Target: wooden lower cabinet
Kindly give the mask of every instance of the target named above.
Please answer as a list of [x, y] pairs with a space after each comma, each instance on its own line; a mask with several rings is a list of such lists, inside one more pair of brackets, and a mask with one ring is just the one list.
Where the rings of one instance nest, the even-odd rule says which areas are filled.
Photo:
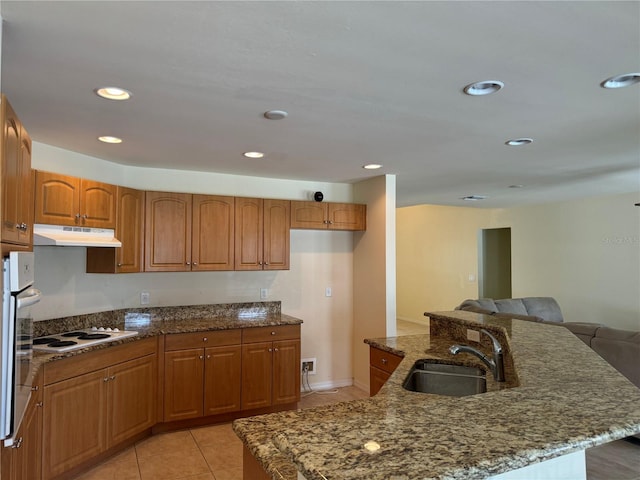
[[42, 393], [42, 377], [35, 380], [31, 396], [20, 427], [15, 436], [14, 446], [2, 449], [2, 465], [0, 478], [4, 480], [39, 480], [41, 475], [42, 429], [43, 410]]
[[404, 357], [370, 346], [370, 396], [375, 395], [382, 387], [386, 382], [402, 360]]
[[[241, 329], [231, 330], [169, 335], [165, 342], [164, 366], [165, 370], [164, 401], [164, 421], [169, 422], [240, 411], [241, 385], [240, 381], [241, 369]], [[183, 348], [197, 346], [204, 345], [198, 348]]]
[[43, 464], [44, 479], [53, 478], [97, 455], [107, 449], [106, 428], [106, 383], [104, 379], [107, 372], [97, 371], [44, 387], [44, 414], [43, 437], [45, 441]]
[[[69, 365], [68, 378], [45, 385], [43, 401], [44, 407], [43, 416], [42, 479], [47, 480], [56, 477], [136, 435], [152, 427], [156, 421], [156, 397], [157, 357], [155, 352], [80, 375], [74, 374], [83, 367], [79, 360]], [[87, 368], [107, 362], [117, 362], [117, 351], [127, 345], [113, 348], [113, 357], [108, 356], [107, 349], [96, 352], [98, 357], [86, 357]], [[64, 377], [64, 366], [53, 366], [57, 370], [51, 375], [58, 378]], [[147, 342], [147, 346], [152, 345], [155, 350], [155, 343]], [[70, 358], [77, 360], [80, 356]]]
[[[297, 402], [300, 398], [300, 334], [299, 325], [276, 327], [261, 327], [254, 329], [246, 329], [243, 333], [242, 360], [242, 409], [247, 410]], [[256, 341], [279, 337], [284, 339], [269, 341]]]

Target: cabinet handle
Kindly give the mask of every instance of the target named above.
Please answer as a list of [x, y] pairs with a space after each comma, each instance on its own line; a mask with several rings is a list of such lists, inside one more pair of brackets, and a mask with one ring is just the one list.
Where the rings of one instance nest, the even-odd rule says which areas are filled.
[[82, 217], [83, 219], [87, 219], [88, 217], [88, 215], [87, 214], [83, 214]]
[[23, 440], [23, 437], [20, 437], [17, 441], [17, 442], [12, 445], [12, 448], [21, 448]]
[[212, 358], [211, 357], [211, 355], [209, 354], [205, 357], [208, 359]]
[[123, 265], [120, 263], [118, 263], [117, 266], [120, 267]]
[[43, 407], [43, 403], [42, 401], [37, 403], [36, 402], [36, 407]]
[[274, 350], [272, 348], [268, 348], [268, 351], [271, 352]]
[[268, 262], [264, 262], [264, 265], [268, 266], [270, 264]]
[[32, 385], [31, 391], [37, 391], [39, 390], [39, 386], [37, 385], [33, 386]]
[[208, 337], [203, 337], [203, 342], [207, 342], [208, 341]]
[[278, 348], [274, 348], [274, 352], [278, 352], [280, 350]]
[[113, 381], [114, 379], [115, 381], [116, 377], [117, 376], [113, 375], [108, 378]]
[[103, 379], [103, 383], [104, 381], [105, 383], [109, 381], [109, 378], [108, 377], [104, 377]]
[[271, 335], [276, 335], [276, 332], [275, 331], [271, 331]]
[[383, 365], [386, 365], [388, 362], [389, 361], [385, 358], [382, 358], [381, 361]]
[[202, 355], [200, 355], [199, 358], [199, 359], [203, 360], [201, 359], [204, 359], [204, 356]]
[[79, 219], [81, 216], [78, 212], [75, 216], [76, 219]]
[[187, 261], [186, 264], [187, 266], [191, 265], [191, 263]]
[[193, 266], [197, 266], [199, 264], [197, 262], [193, 262]]

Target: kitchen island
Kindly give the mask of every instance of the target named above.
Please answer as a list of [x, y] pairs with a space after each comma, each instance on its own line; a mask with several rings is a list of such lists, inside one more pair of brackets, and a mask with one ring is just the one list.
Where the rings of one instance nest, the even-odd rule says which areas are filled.
[[[503, 478], [555, 478], [585, 478], [583, 450], [640, 432], [640, 391], [564, 327], [517, 320], [500, 319], [475, 313], [455, 311], [429, 314], [432, 334], [365, 340], [371, 346], [405, 357], [378, 394], [371, 398], [324, 407], [248, 418], [234, 422], [234, 429], [245, 445], [245, 452], [252, 455], [272, 479], [456, 479]], [[485, 328], [497, 335], [506, 351], [506, 383], [493, 382], [487, 374], [487, 393], [458, 398], [411, 392], [401, 386], [415, 360], [426, 358], [444, 362], [485, 367], [473, 355], [450, 355], [447, 348], [453, 343], [466, 343], [467, 330]], [[521, 469], [542, 467], [543, 474]], [[484, 343], [480, 348], [486, 352], [490, 351]]]

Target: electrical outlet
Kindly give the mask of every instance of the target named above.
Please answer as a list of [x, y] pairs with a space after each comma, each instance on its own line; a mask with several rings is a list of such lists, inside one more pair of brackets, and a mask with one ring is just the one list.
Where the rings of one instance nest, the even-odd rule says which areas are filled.
[[260, 291], [260, 298], [262, 299], [266, 299], [268, 296], [268, 289], [266, 288], [261, 288]]
[[140, 304], [143, 305], [148, 305], [150, 300], [150, 296], [149, 292], [144, 291], [140, 293]]
[[467, 338], [469, 341], [480, 342], [480, 332], [476, 330], [468, 329], [467, 330]]
[[310, 375], [315, 375], [316, 373], [316, 358], [304, 358], [306, 359], [301, 359], [301, 371]]
[[332, 288], [330, 287], [326, 287], [325, 290], [325, 296], [327, 297], [331, 297], [332, 295]]

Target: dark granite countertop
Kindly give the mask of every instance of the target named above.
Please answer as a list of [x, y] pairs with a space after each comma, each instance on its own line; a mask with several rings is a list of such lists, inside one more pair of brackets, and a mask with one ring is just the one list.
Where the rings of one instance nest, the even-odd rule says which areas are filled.
[[266, 302], [181, 306], [138, 308], [124, 309], [34, 322], [34, 337], [38, 337], [95, 326], [107, 327], [138, 331], [138, 335], [100, 344], [90, 347], [62, 353], [52, 353], [34, 352], [33, 364], [36, 369], [44, 363], [122, 344], [136, 341], [153, 336], [204, 331], [302, 324], [303, 320], [281, 313], [281, 302]]
[[[432, 335], [417, 335], [365, 340], [368, 344], [401, 355], [404, 359], [379, 393], [372, 398], [305, 410], [285, 412], [236, 420], [233, 429], [273, 479], [295, 479], [299, 470], [308, 480], [395, 479], [479, 479], [516, 469], [635, 434], [640, 433], [640, 391], [569, 331], [561, 327], [513, 319], [503, 319], [467, 312], [430, 313]], [[421, 358], [432, 358], [454, 363], [483, 365], [469, 355], [450, 356], [447, 349], [452, 343], [466, 341], [466, 328], [487, 328], [498, 336], [507, 353], [505, 385], [489, 381], [487, 393], [459, 398], [410, 392], [402, 389], [402, 383], [414, 361]], [[382, 447], [372, 453], [363, 447], [371, 440]]]

